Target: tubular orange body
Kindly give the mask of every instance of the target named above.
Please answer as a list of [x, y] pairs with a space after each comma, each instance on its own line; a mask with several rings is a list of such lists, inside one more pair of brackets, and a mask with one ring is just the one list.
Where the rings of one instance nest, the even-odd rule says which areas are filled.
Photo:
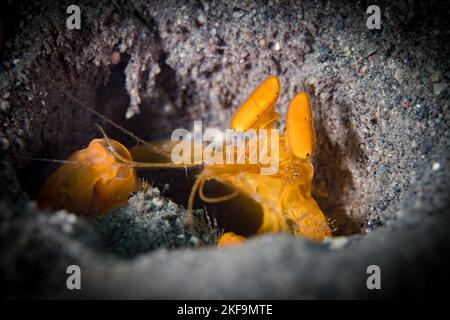
[[315, 142], [315, 136], [312, 111], [309, 96], [305, 93], [299, 93], [292, 101], [288, 109], [286, 120], [286, 127], [285, 138], [289, 149], [295, 156], [303, 160], [308, 159], [314, 154]]
[[266, 127], [278, 119], [278, 114], [273, 110], [278, 99], [280, 92], [280, 83], [277, 77], [273, 76], [270, 76], [256, 88], [248, 99], [242, 104], [233, 117], [231, 124], [232, 129], [239, 131], [245, 131], [252, 128], [257, 129], [262, 127]]

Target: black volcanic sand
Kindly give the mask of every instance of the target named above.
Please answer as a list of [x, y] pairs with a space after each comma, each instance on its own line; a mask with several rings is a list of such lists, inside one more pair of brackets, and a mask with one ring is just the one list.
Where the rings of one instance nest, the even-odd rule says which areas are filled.
[[[110, 1], [109, 5], [77, 1], [82, 10], [82, 30], [65, 29], [67, 1], [23, 1], [10, 2], [3, 15], [0, 76], [0, 157], [0, 278], [3, 297], [222, 298], [358, 298], [408, 296], [434, 296], [445, 286], [450, 265], [445, 258], [450, 248], [449, 223], [449, 45], [448, 4], [433, 1], [412, 3], [405, 1], [381, 4], [382, 30], [367, 30], [365, 10], [369, 4], [311, 1], [295, 5], [276, 0], [260, 6], [239, 1], [213, 4], [191, 2]], [[286, 235], [268, 235], [253, 238], [241, 247], [218, 250], [212, 247], [219, 233], [211, 220], [193, 234], [184, 226], [186, 196], [196, 172], [143, 172], [165, 195], [152, 193], [134, 195], [129, 206], [100, 221], [82, 219], [62, 210], [56, 213], [37, 209], [32, 200], [45, 179], [57, 166], [28, 160], [24, 157], [63, 159], [99, 135], [93, 123], [100, 122], [111, 136], [132, 147], [134, 141], [81, 106], [71, 96], [147, 140], [167, 139], [176, 127], [191, 128], [194, 120], [204, 120], [204, 126], [226, 128], [235, 109], [267, 75], [278, 75], [283, 86], [277, 109], [281, 114], [280, 128], [284, 127], [284, 115], [290, 99], [299, 91], [307, 91], [312, 98], [317, 138], [313, 195], [335, 227], [336, 238], [318, 244]], [[66, 290], [66, 268], [73, 263], [81, 266], [84, 290], [77, 292]], [[382, 274], [382, 291], [370, 291], [366, 289], [367, 265], [379, 264]]]

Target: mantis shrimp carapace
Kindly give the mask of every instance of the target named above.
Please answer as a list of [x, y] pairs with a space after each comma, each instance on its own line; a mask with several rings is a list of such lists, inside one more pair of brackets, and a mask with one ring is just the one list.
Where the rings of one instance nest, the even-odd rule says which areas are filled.
[[[203, 168], [196, 179], [188, 198], [188, 210], [191, 218], [196, 195], [205, 203], [219, 203], [233, 199], [238, 193], [243, 193], [260, 204], [263, 212], [263, 218], [257, 234], [285, 232], [315, 240], [321, 240], [332, 235], [324, 215], [311, 195], [313, 168], [309, 159], [314, 153], [315, 134], [310, 99], [306, 93], [300, 93], [294, 97], [288, 108], [286, 119], [286, 129], [284, 135], [271, 136], [279, 145], [279, 170], [271, 175], [260, 174], [261, 164], [251, 164], [247, 162], [243, 164], [213, 164], [203, 163]], [[131, 153], [120, 143], [108, 137], [104, 130], [99, 126], [104, 138], [93, 140], [86, 149], [75, 152], [46, 180], [38, 198], [38, 203], [57, 209], [65, 208], [78, 214], [105, 214], [110, 207], [126, 205], [127, 194], [139, 190], [140, 186], [135, 170], [137, 168], [176, 168], [199, 165], [193, 163], [175, 163], [170, 160], [170, 152], [174, 145], [174, 141], [148, 142], [133, 148]], [[274, 109], [280, 93], [280, 83], [277, 77], [270, 76], [258, 86], [236, 112], [231, 121], [231, 128], [237, 132], [260, 131], [274, 128], [280, 116]], [[232, 188], [233, 192], [224, 196], [211, 198], [206, 196], [204, 190], [206, 181], [213, 179]], [[220, 240], [219, 246], [238, 244], [246, 241], [242, 236], [226, 232]], [[135, 154], [147, 161], [135, 161], [131, 154]], [[216, 156], [225, 158], [224, 151], [216, 150]], [[189, 219], [188, 224], [194, 229], [194, 219]], [[244, 157], [251, 157], [247, 152]]]

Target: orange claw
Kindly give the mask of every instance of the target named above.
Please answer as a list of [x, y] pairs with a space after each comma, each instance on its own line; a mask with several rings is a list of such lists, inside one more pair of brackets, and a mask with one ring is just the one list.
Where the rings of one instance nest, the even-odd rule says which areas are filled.
[[[65, 163], [56, 170], [44, 183], [37, 200], [40, 207], [49, 207], [55, 210], [64, 209], [81, 215], [102, 214], [112, 207], [126, 205], [129, 193], [138, 190], [139, 182], [134, 167], [120, 163], [108, 148], [108, 142], [104, 139], [94, 139], [89, 144], [87, 148], [77, 151], [70, 156]], [[118, 154], [127, 159], [132, 159], [128, 150], [122, 144], [109, 138], [109, 142]]]
[[220, 238], [218, 243], [218, 247], [235, 246], [243, 244], [246, 240], [245, 237], [238, 235], [232, 232], [225, 232]]

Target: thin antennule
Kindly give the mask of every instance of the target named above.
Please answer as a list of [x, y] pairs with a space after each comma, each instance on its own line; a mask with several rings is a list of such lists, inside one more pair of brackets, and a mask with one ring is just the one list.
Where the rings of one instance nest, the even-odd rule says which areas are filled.
[[110, 124], [114, 127], [119, 130], [123, 133], [134, 139], [137, 143], [145, 144], [149, 143], [126, 129], [99, 112], [81, 102], [79, 99], [68, 93], [63, 91], [64, 96], [65, 95], [90, 112], [94, 114], [100, 118], [104, 121]]
[[[90, 164], [86, 164], [85, 162], [73, 160], [65, 160], [46, 158], [37, 157], [23, 156], [19, 156], [20, 159], [43, 162], [53, 163], [60, 164], [81, 164], [85, 166], [88, 165], [92, 165]], [[134, 167], [132, 164], [122, 163], [118, 165], [125, 167]]]
[[145, 162], [131, 161], [119, 154], [111, 143], [109, 138], [103, 129], [100, 125], [96, 123], [95, 125], [103, 136], [105, 140], [108, 145], [109, 151], [111, 151], [118, 160], [126, 164], [139, 168], [181, 168], [194, 167], [201, 166], [198, 164], [177, 164], [170, 162], [162, 162], [164, 163], [156, 162]]
[[64, 160], [45, 158], [35, 157], [23, 156], [19, 156], [19, 158], [26, 160], [37, 161], [54, 163], [63, 164], [77, 164], [81, 163], [79, 161], [69, 160]]

